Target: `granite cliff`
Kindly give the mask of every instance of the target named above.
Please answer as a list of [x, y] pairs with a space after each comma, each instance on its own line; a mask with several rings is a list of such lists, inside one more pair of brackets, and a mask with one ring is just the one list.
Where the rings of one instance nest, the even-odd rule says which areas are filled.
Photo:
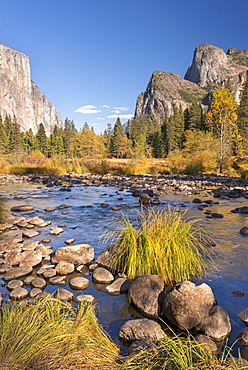
[[248, 51], [231, 48], [225, 53], [221, 48], [207, 44], [203, 44], [196, 47], [193, 58], [192, 64], [188, 69], [183, 79], [178, 74], [155, 71], [152, 75], [149, 81], [146, 91], [139, 94], [136, 104], [135, 119], [140, 115], [149, 115], [161, 124], [165, 116], [173, 115], [175, 107], [182, 106], [183, 110], [190, 106], [194, 102], [198, 102], [202, 104], [203, 111], [207, 111], [211, 98], [211, 94], [215, 89], [229, 85], [231, 88], [236, 101], [239, 102], [240, 94], [240, 90], [247, 77], [248, 69]]
[[4, 119], [6, 114], [10, 114], [10, 116], [16, 115], [17, 119], [22, 131], [25, 131], [31, 128], [35, 134], [40, 123], [43, 123], [47, 135], [51, 134], [55, 125], [63, 128], [63, 121], [57, 109], [38, 88], [35, 83], [31, 80], [30, 65], [29, 57], [26, 55], [8, 47], [1, 43], [0, 44], [0, 113]]

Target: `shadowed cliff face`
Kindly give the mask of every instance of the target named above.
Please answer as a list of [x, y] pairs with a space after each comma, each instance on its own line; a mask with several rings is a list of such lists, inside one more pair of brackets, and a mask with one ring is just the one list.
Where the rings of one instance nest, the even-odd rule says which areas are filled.
[[138, 96], [136, 105], [135, 118], [146, 114], [150, 115], [152, 119], [162, 123], [164, 117], [174, 114], [174, 109], [181, 105], [183, 110], [190, 106], [193, 102], [198, 102], [202, 104], [203, 111], [206, 111], [211, 100], [209, 93], [220, 87], [225, 87], [228, 82], [232, 87], [232, 92], [236, 101], [239, 102], [240, 96], [240, 92], [242, 85], [246, 79], [248, 68], [248, 51], [230, 48], [226, 54], [221, 48], [219, 48], [208, 44], [204, 44], [196, 47], [194, 54], [192, 64], [188, 69], [185, 75], [184, 79], [176, 74], [155, 71], [151, 77], [146, 90]]
[[23, 132], [31, 128], [35, 134], [40, 123], [43, 123], [46, 130], [47, 135], [51, 134], [55, 125], [63, 128], [63, 121], [56, 107], [47, 99], [45, 95], [41, 93], [39, 89], [31, 79], [30, 70], [30, 64], [29, 57], [0, 43], [0, 113], [4, 119], [6, 114], [10, 114], [12, 118], [14, 114], [15, 114]]

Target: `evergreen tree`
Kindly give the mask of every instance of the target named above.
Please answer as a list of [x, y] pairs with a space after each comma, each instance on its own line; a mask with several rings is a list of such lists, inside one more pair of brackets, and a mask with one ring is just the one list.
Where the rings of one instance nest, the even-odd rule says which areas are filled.
[[34, 150], [38, 150], [39, 146], [37, 138], [33, 135], [33, 132], [31, 128], [29, 130], [24, 133], [23, 138], [23, 142], [24, 150], [30, 155]]
[[51, 153], [52, 155], [56, 154], [61, 155], [59, 154], [64, 154], [64, 146], [63, 133], [63, 129], [60, 128], [56, 125], [55, 124], [53, 131], [53, 133], [50, 138], [51, 142]]
[[13, 128], [12, 121], [10, 115], [6, 115], [4, 122], [4, 145], [5, 153], [8, 154], [12, 151], [13, 147], [14, 140], [13, 139]]
[[165, 137], [166, 135], [168, 153], [173, 150], [177, 149], [181, 149], [183, 140], [184, 128], [184, 116], [181, 105], [180, 108], [176, 107], [174, 111], [174, 115], [171, 115], [168, 120], [166, 127], [166, 132]]
[[240, 103], [237, 109], [237, 116], [238, 114], [237, 124], [239, 133], [242, 137], [243, 145], [245, 152], [248, 153], [248, 77], [242, 87]]
[[36, 136], [38, 143], [38, 147], [41, 152], [46, 155], [48, 150], [47, 145], [47, 139], [44, 126], [42, 123], [40, 123], [38, 129], [37, 135]]
[[4, 127], [2, 117], [0, 114], [0, 154], [4, 154], [5, 150], [5, 136]]
[[126, 135], [124, 133], [123, 127], [121, 123], [120, 118], [118, 117], [114, 127], [113, 145], [114, 149], [114, 155], [118, 158], [122, 156], [123, 156], [123, 139]]
[[18, 124], [16, 116], [14, 114], [12, 125], [12, 139], [13, 145], [12, 143], [12, 148], [11, 148], [14, 154], [18, 156], [20, 154], [21, 148], [21, 136], [20, 125]]
[[187, 123], [187, 125], [185, 121], [185, 130], [189, 129], [190, 130], [194, 131], [195, 130], [204, 130], [203, 118], [203, 114], [201, 104], [197, 103], [192, 103], [192, 104], [188, 110]]
[[77, 131], [73, 120], [70, 120], [66, 117], [64, 124], [64, 143], [65, 153], [70, 157], [74, 155], [75, 154], [76, 142], [76, 137]]
[[107, 150], [108, 156], [110, 156], [114, 155], [114, 146], [113, 137], [114, 137], [112, 125], [109, 122], [107, 125], [107, 129], [105, 129], [104, 134], [105, 141], [105, 145]]

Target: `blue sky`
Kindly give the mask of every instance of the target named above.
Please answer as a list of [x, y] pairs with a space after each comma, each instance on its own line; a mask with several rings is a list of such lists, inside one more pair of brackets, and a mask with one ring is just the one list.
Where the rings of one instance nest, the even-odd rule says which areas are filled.
[[30, 56], [32, 78], [40, 89], [59, 110], [63, 119], [68, 118], [73, 119], [78, 129], [86, 122], [98, 133], [103, 132], [109, 122], [113, 125], [119, 115], [123, 124], [134, 113], [137, 95], [145, 89], [153, 71], [157, 70], [176, 73], [183, 76], [191, 63], [194, 50], [197, 45], [207, 43], [220, 47], [226, 51], [231, 47], [248, 50], [248, 0], [128, 0], [0, 0], [0, 42]]

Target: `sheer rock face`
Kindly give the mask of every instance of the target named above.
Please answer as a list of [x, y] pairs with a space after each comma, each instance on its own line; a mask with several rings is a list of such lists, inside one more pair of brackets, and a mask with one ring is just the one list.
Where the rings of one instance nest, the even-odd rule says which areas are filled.
[[206, 94], [206, 91], [194, 83], [186, 80], [177, 74], [158, 71], [155, 71], [152, 75], [148, 84], [146, 91], [141, 93], [138, 97], [136, 105], [135, 118], [141, 115], [148, 115], [161, 124], [165, 116], [169, 116], [173, 114], [176, 107], [180, 107], [184, 110], [191, 105], [192, 100], [201, 101]]
[[200, 86], [207, 87], [212, 85], [218, 87], [224, 87], [227, 81], [229, 80], [233, 88], [234, 96], [237, 102], [239, 99], [241, 85], [242, 85], [246, 78], [248, 67], [248, 51], [231, 48], [225, 53], [221, 48], [207, 44], [197, 46], [195, 50], [192, 64], [188, 69], [185, 75], [185, 79], [195, 83]]
[[201, 102], [204, 113], [207, 110], [211, 100], [211, 92], [220, 87], [225, 87], [228, 81], [232, 88], [232, 91], [236, 101], [239, 103], [241, 86], [246, 80], [248, 69], [248, 51], [236, 49], [229, 49], [226, 54], [221, 48], [206, 44], [196, 46], [192, 63], [183, 78], [176, 74], [156, 71], [152, 75], [148, 84], [146, 91], [139, 94], [136, 104], [135, 118], [141, 115], [148, 115], [161, 124], [165, 116], [169, 116], [174, 114], [175, 108], [181, 105], [183, 110], [190, 106], [194, 102]]
[[38, 88], [31, 79], [29, 57], [26, 55], [8, 47], [1, 43], [0, 44], [0, 113], [4, 118], [7, 113], [13, 118], [15, 114], [23, 132], [31, 128], [35, 134], [40, 123], [43, 123], [47, 135], [51, 134], [55, 125], [63, 127], [62, 119], [57, 109]]

